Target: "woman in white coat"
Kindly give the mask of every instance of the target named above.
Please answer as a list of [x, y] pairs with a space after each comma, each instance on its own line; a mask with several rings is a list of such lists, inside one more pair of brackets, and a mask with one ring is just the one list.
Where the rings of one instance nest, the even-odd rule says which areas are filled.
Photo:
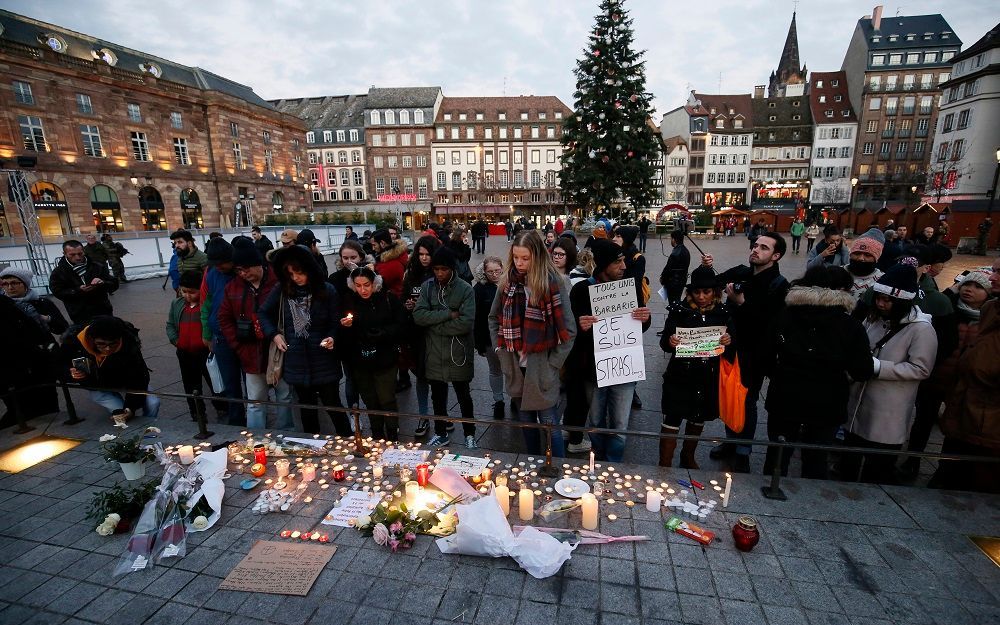
[[[914, 416], [914, 404], [919, 383], [930, 376], [937, 350], [937, 338], [929, 316], [923, 313], [913, 302], [919, 290], [916, 269], [910, 265], [900, 264], [889, 269], [874, 285], [874, 305], [863, 324], [868, 335], [874, 361], [875, 376], [867, 382], [853, 384], [848, 409], [845, 443], [852, 447], [893, 450], [902, 448], [907, 439]], [[858, 480], [875, 483], [893, 483], [896, 456], [888, 454], [847, 454], [841, 464], [841, 473], [844, 480]]]

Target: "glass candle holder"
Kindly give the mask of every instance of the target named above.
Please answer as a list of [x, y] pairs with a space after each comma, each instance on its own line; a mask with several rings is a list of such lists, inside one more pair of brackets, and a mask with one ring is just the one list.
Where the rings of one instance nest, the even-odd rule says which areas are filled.
[[280, 458], [274, 461], [274, 465], [278, 479], [283, 478], [289, 474], [290, 463], [288, 459]]
[[266, 464], [267, 460], [267, 455], [266, 446], [263, 444], [255, 444], [253, 448], [254, 454], [254, 463]]
[[501, 486], [506, 487], [508, 486], [508, 478], [506, 474], [500, 473], [494, 477], [494, 482], [497, 487]]
[[345, 468], [341, 465], [337, 465], [333, 468], [332, 475], [334, 481], [339, 482], [344, 481], [346, 477], [346, 473]]
[[427, 463], [421, 463], [416, 466], [416, 481], [422, 488], [428, 485], [430, 474], [430, 465]]
[[409, 481], [412, 475], [412, 472], [410, 468], [405, 466], [401, 466], [398, 471], [399, 481], [404, 484]]

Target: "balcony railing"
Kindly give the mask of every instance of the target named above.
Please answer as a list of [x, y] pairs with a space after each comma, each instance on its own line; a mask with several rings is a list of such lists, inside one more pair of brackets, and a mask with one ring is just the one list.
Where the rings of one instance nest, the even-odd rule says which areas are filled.
[[898, 111], [898, 107], [887, 107], [885, 110], [886, 115], [896, 115]]
[[927, 115], [931, 113], [932, 111], [932, 107], [930, 106], [921, 106], [919, 109], [919, 113], [923, 115]]
[[882, 138], [893, 138], [895, 134], [895, 130], [893, 129], [884, 129], [881, 134]]
[[891, 153], [883, 153], [881, 151], [878, 155], [878, 160], [882, 161], [886, 161], [890, 160], [891, 156]]
[[905, 138], [910, 137], [911, 133], [912, 132], [910, 128], [901, 128], [898, 132], [898, 136], [901, 138]]
[[915, 137], [927, 137], [928, 135], [928, 129], [917, 129], [915, 132]]

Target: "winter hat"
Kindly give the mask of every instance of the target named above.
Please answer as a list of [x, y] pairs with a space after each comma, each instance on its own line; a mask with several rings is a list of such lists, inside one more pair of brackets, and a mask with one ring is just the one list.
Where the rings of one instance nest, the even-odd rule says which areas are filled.
[[431, 267], [443, 266], [455, 270], [457, 266], [457, 258], [454, 252], [449, 247], [443, 246], [434, 252], [431, 263]]
[[246, 267], [259, 266], [263, 264], [263, 258], [252, 240], [244, 237], [242, 237], [234, 240], [232, 247], [232, 261], [235, 266]]
[[877, 280], [873, 287], [874, 291], [899, 300], [912, 300], [917, 296], [919, 288], [916, 269], [908, 264], [898, 264], [889, 268], [887, 272]]
[[638, 235], [639, 231], [637, 226], [627, 225], [629, 226], [621, 226], [617, 229], [616, 234], [621, 236], [622, 240], [622, 248], [626, 250], [630, 248], [633, 244]]
[[290, 244], [295, 242], [298, 235], [298, 232], [292, 229], [284, 229], [279, 236], [280, 241], [284, 244]]
[[946, 246], [939, 243], [933, 243], [926, 246], [926, 260], [928, 264], [947, 263], [952, 257], [952, 251]]
[[885, 236], [878, 228], [873, 227], [854, 240], [850, 248], [850, 253], [861, 252], [871, 254], [878, 261], [882, 253], [885, 242]]
[[988, 293], [991, 293], [992, 286], [989, 279], [989, 275], [980, 271], [972, 271], [965, 275], [958, 284], [959, 287], [967, 283], [973, 283], [978, 285]]
[[0, 278], [12, 277], [16, 278], [24, 284], [27, 289], [31, 288], [32, 280], [34, 276], [30, 270], [25, 268], [9, 267], [0, 271]]
[[205, 250], [209, 265], [215, 265], [232, 261], [233, 253], [233, 246], [223, 238], [215, 238], [208, 241]]
[[623, 258], [624, 253], [621, 247], [612, 241], [604, 239], [596, 239], [590, 246], [593, 253], [595, 265], [593, 274], [596, 275], [604, 271], [610, 265]]
[[718, 279], [714, 270], [709, 267], [700, 265], [692, 271], [690, 277], [690, 283], [685, 287], [689, 290], [710, 288], [714, 289], [719, 287]]
[[317, 238], [312, 230], [307, 228], [300, 231], [295, 240], [296, 244], [308, 247], [315, 243], [319, 242], [319, 239]]

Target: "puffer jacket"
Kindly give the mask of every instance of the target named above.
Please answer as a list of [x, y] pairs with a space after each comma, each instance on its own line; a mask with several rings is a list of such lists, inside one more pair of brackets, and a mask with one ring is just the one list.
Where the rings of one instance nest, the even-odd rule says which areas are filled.
[[[715, 419], [719, 414], [719, 376], [720, 358], [681, 358], [671, 357], [663, 377], [661, 409], [665, 416], [704, 421]], [[701, 311], [686, 299], [672, 305], [669, 310], [659, 344], [665, 353], [673, 354], [675, 350], [669, 343], [670, 337], [675, 334], [678, 327], [687, 328], [717, 326], [724, 326], [732, 337], [730, 308], [724, 303], [718, 301], [709, 310]], [[727, 347], [727, 352], [732, 355], [735, 341]]]
[[207, 254], [192, 245], [189, 252], [185, 256], [177, 255], [177, 265], [178, 275], [181, 275], [187, 271], [198, 271], [204, 273], [208, 264]]
[[383, 277], [384, 288], [398, 298], [402, 298], [402, 290], [403, 280], [409, 258], [405, 241], [399, 240], [394, 243], [393, 247], [381, 252], [375, 266], [376, 272]]
[[906, 442], [913, 420], [915, 399], [920, 382], [928, 378], [934, 365], [938, 343], [930, 318], [915, 305], [909, 315], [901, 321], [901, 328], [879, 350], [875, 350], [877, 344], [890, 330], [889, 324], [883, 320], [870, 317], [863, 322], [869, 341], [869, 346], [878, 362], [874, 378], [865, 382], [856, 382], [852, 385], [848, 405], [847, 430], [869, 441], [889, 445], [898, 445]]
[[283, 334], [288, 347], [284, 357], [283, 378], [288, 384], [312, 387], [333, 382], [340, 377], [339, 361], [335, 352], [321, 347], [319, 342], [330, 336], [336, 343], [340, 326], [340, 318], [337, 295], [334, 287], [324, 281], [322, 295], [311, 297], [310, 308], [310, 324], [307, 337], [300, 337], [295, 334], [289, 297], [283, 296], [280, 285], [270, 293], [259, 310], [261, 325], [269, 345], [278, 331], [279, 306], [283, 306]]
[[1000, 356], [1000, 302], [995, 299], [982, 306], [978, 337], [958, 356], [957, 371], [957, 382], [946, 404], [946, 409], [940, 421], [941, 428], [946, 436], [993, 449], [1000, 449]]
[[[412, 314], [414, 322], [425, 329], [425, 375], [428, 380], [451, 382], [458, 381], [467, 382], [472, 380], [474, 372], [474, 343], [473, 330], [476, 311], [473, 287], [453, 273], [451, 280], [442, 287], [434, 278], [425, 282]], [[459, 312], [459, 317], [452, 319], [451, 312]]]
[[[78, 324], [70, 327], [64, 336], [61, 350], [67, 378], [84, 386], [97, 388], [134, 390], [145, 392], [149, 387], [150, 371], [143, 357], [137, 328], [125, 321], [125, 329], [120, 349], [105, 355], [94, 348], [88, 335], [89, 324]], [[88, 369], [86, 377], [80, 380], [73, 380], [67, 375], [73, 359], [82, 357], [88, 360]], [[134, 411], [145, 406], [145, 395], [125, 394], [124, 405]]]
[[246, 319], [252, 322], [258, 319], [258, 310], [271, 293], [278, 290], [278, 282], [270, 266], [265, 266], [265, 271], [259, 288], [255, 292], [247, 280], [237, 277], [226, 284], [217, 319], [221, 334], [237, 354], [243, 371], [250, 374], [265, 373], [270, 337], [265, 337], [248, 341], [237, 341], [237, 320]]

